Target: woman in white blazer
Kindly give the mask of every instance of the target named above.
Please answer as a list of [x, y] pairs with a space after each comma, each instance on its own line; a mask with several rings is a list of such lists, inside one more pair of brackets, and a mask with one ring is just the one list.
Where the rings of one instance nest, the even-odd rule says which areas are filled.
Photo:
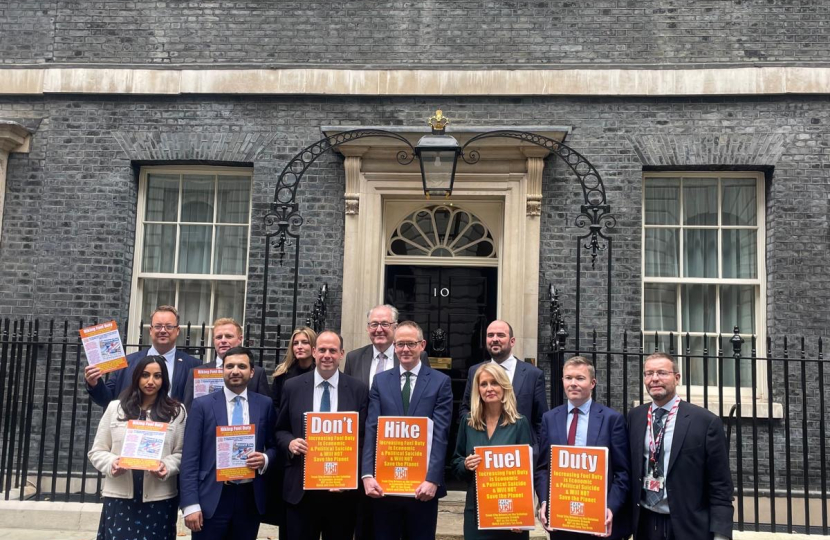
[[[150, 540], [173, 540], [176, 535], [177, 503], [177, 477], [180, 465], [186, 414], [185, 408], [177, 401], [169, 397], [170, 383], [164, 356], [147, 356], [139, 361], [133, 373], [131, 384], [118, 398], [110, 403], [100, 421], [94, 442], [88, 456], [93, 466], [104, 474], [102, 493], [104, 500], [97, 540], [134, 540], [138, 538]], [[167, 427], [159, 469], [153, 471], [129, 470], [119, 466], [120, 456], [129, 420], [144, 420], [166, 423]]]

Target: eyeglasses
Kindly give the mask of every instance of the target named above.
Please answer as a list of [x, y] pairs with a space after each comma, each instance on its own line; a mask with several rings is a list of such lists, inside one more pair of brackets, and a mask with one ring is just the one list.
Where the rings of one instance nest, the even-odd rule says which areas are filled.
[[660, 370], [658, 371], [647, 371], [643, 372], [644, 379], [649, 379], [655, 377], [660, 379], [664, 379], [675, 373], [674, 371], [668, 371]]
[[388, 329], [397, 323], [383, 322], [370, 322], [372, 323], [368, 323], [368, 328], [375, 330], [379, 327], [383, 328], [384, 330]]
[[157, 325], [152, 325], [151, 328], [156, 331], [166, 330], [166, 331], [170, 332], [179, 327], [176, 325], [167, 325], [155, 324]]
[[414, 342], [398, 342], [394, 343], [395, 348], [403, 350], [404, 349], [413, 349], [422, 343], [421, 341], [416, 341]]

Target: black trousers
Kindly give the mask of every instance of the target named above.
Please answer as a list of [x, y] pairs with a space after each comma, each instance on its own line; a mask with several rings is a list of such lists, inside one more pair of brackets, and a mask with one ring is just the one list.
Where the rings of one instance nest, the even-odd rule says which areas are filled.
[[641, 506], [640, 510], [639, 521], [635, 540], [674, 540], [674, 536], [671, 523], [671, 519], [669, 514], [665, 514], [655, 513]]
[[335, 492], [310, 490], [305, 492], [299, 504], [286, 504], [286, 523], [285, 532], [289, 540], [319, 540], [321, 536], [323, 540], [351, 540], [354, 534], [357, 511], [357, 491]]

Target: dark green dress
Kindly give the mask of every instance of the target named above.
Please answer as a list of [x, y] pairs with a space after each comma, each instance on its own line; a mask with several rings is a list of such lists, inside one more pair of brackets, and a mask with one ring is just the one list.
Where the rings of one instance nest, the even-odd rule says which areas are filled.
[[469, 413], [463, 419], [459, 427], [455, 452], [452, 462], [452, 470], [455, 477], [467, 481], [467, 493], [464, 514], [464, 540], [529, 540], [529, 531], [524, 531], [517, 533], [510, 531], [490, 530], [482, 531], [478, 530], [476, 505], [475, 480], [474, 472], [467, 470], [464, 464], [466, 456], [472, 454], [474, 447], [519, 444], [532, 444], [532, 438], [530, 425], [525, 417], [520, 417], [516, 423], [506, 426], [498, 425], [493, 433], [492, 437], [488, 438], [486, 431], [478, 431], [468, 425]]

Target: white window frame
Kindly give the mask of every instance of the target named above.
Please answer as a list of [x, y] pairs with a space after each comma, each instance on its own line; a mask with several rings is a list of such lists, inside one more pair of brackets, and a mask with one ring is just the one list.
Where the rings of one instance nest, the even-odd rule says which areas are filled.
[[[142, 317], [143, 287], [144, 279], [161, 279], [179, 281], [197, 281], [211, 283], [211, 291], [208, 320], [198, 322], [199, 326], [191, 326], [191, 344], [196, 345], [201, 337], [195, 332], [201, 328], [201, 323], [205, 322], [205, 346], [209, 352], [212, 348], [212, 322], [217, 318], [217, 314], [213, 313], [215, 302], [215, 284], [224, 281], [243, 282], [243, 303], [247, 297], [248, 272], [252, 231], [251, 225], [253, 205], [253, 169], [249, 167], [197, 166], [142, 166], [139, 177], [134, 254], [129, 315], [130, 324], [127, 335], [128, 343], [134, 344], [138, 343], [142, 330], [149, 327], [150, 321], [144, 321], [144, 328], [139, 328], [137, 323]], [[247, 254], [244, 273], [239, 275], [158, 273], [142, 271], [144, 247], [143, 243], [145, 223], [148, 174], [194, 175], [203, 174], [222, 176], [251, 176], [251, 197], [249, 203], [248, 237]], [[210, 266], [211, 272], [214, 267], [215, 244], [212, 244]], [[178, 254], [179, 242], [177, 234], [174, 269], [178, 266]], [[178, 286], [174, 305], [178, 308], [180, 290]], [[242, 316], [243, 320], [238, 321], [244, 329], [245, 308], [243, 304]], [[178, 210], [180, 216], [181, 211], [181, 183]], [[213, 226], [217, 223], [215, 214], [218, 209], [214, 208]], [[176, 225], [181, 226], [182, 222], [177, 218]], [[188, 321], [181, 321], [184, 328]], [[185, 335], [183, 330], [180, 335]]]
[[[641, 243], [642, 247], [641, 264], [641, 328], [645, 323], [645, 288], [647, 283], [684, 285], [695, 284], [718, 285], [715, 302], [716, 332], [706, 334], [711, 338], [717, 338], [719, 331], [723, 338], [724, 361], [733, 361], [732, 349], [729, 340], [733, 334], [733, 328], [720, 328], [720, 285], [755, 285], [755, 319], [756, 353], [759, 358], [766, 357], [766, 238], [765, 177], [763, 172], [746, 171], [742, 172], [727, 171], [679, 172], [645, 172], [641, 200]], [[725, 230], [734, 229], [757, 229], [756, 279], [683, 277], [684, 269], [684, 228]], [[646, 182], [650, 179], [718, 179], [718, 226], [683, 225], [682, 216], [678, 225], [646, 225]], [[721, 225], [722, 213], [722, 190], [721, 179], [754, 178], [756, 182], [756, 226], [725, 226]], [[679, 277], [646, 277], [646, 229], [679, 229]], [[756, 399], [760, 402], [766, 402], [769, 396], [767, 385], [766, 362], [756, 361]], [[681, 347], [676, 353], [685, 353], [682, 337], [684, 337], [682, 315], [683, 310], [681, 287], [677, 286], [677, 331], [673, 333], [676, 346]], [[718, 386], [707, 385], [709, 409], [717, 410], [719, 403]], [[736, 400], [735, 387], [729, 386], [723, 388], [724, 400], [724, 413]], [[704, 385], [690, 385], [692, 402], [703, 405]], [[686, 399], [685, 362], [680, 360], [681, 382], [677, 392]], [[722, 234], [718, 234], [718, 276], [722, 275], [723, 268], [722, 251]], [[752, 397], [752, 387], [741, 387], [741, 403], [750, 404]], [[652, 343], [655, 331], [644, 329], [644, 345], [647, 354]], [[678, 203], [682, 213], [684, 195], [681, 182]], [[750, 334], [742, 331], [740, 335], [748, 342], [752, 339]], [[657, 335], [668, 337], [670, 331], [657, 331]], [[751, 415], [751, 408], [742, 411], [742, 416]], [[703, 336], [702, 332], [689, 332], [690, 336]], [[717, 350], [709, 352], [714, 358], [717, 354]]]

